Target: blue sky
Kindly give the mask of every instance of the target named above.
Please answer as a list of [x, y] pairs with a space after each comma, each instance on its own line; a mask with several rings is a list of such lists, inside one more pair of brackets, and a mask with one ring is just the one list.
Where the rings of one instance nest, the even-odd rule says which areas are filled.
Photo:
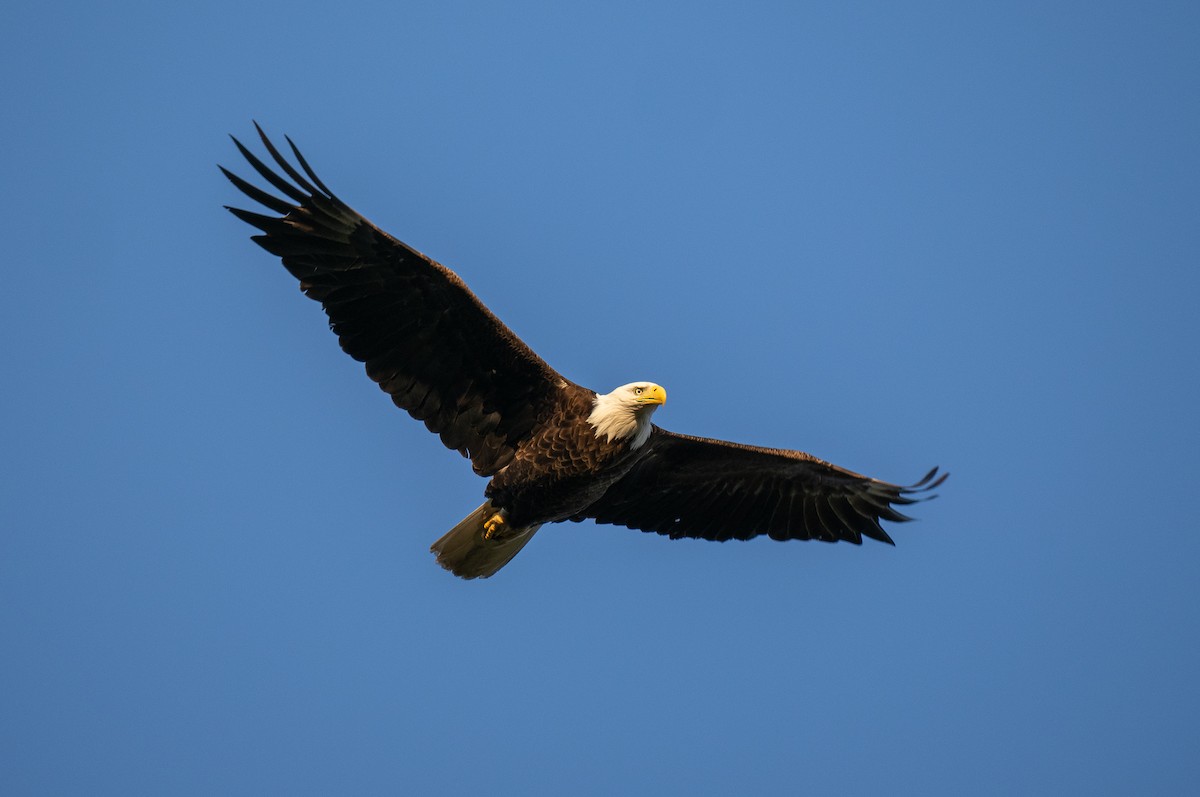
[[[1200, 259], [1200, 11], [1191, 3], [631, 4], [301, 3], [18, 5], [8, 11], [0, 124], [0, 217], [6, 240], [0, 440], [8, 465], [0, 490], [0, 791], [6, 794], [941, 794], [1184, 793], [1200, 777], [1197, 486]], [[463, 583], [436, 567], [427, 546], [479, 502], [484, 482], [379, 392], [338, 348], [319, 311], [220, 205], [241, 201], [214, 164], [246, 171], [226, 134], [252, 139], [251, 119], [294, 138], [327, 184], [376, 223], [455, 269], [516, 332], [570, 379], [603, 390], [638, 378], [662, 382], [672, 398], [655, 420], [671, 430], [805, 450], [880, 478], [907, 483], [938, 463], [954, 474], [916, 523], [891, 527], [898, 546], [683, 542], [590, 523], [548, 528], [495, 579]]]

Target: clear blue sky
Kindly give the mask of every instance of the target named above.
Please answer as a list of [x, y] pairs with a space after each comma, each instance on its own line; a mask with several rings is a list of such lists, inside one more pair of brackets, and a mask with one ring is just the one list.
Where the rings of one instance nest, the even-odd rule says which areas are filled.
[[[4, 233], [0, 419], [0, 793], [33, 794], [1179, 794], [1200, 780], [1197, 488], [1200, 390], [1200, 7], [1193, 3], [526, 4], [298, 3], [15, 5], [0, 58], [0, 220]], [[320, 312], [221, 206], [240, 200], [215, 164], [244, 169], [226, 133], [252, 138], [251, 118], [295, 139], [327, 183], [368, 218], [455, 269], [515, 331], [571, 379], [598, 389], [651, 378], [671, 394], [655, 421], [672, 430], [803, 450], [885, 479], [909, 482], [937, 463], [954, 474], [917, 523], [891, 527], [898, 546], [682, 542], [594, 524], [549, 527], [496, 579], [463, 583], [437, 568], [427, 546], [479, 502], [484, 481], [388, 401], [338, 348]]]

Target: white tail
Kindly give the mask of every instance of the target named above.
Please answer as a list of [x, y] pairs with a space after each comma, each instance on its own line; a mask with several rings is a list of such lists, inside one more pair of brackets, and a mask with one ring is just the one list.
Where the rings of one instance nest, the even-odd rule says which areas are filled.
[[502, 527], [490, 540], [484, 538], [484, 523], [498, 511], [489, 501], [485, 501], [481, 506], [472, 512], [432, 545], [430, 550], [436, 554], [438, 563], [451, 572], [465, 579], [486, 578], [492, 575], [505, 565], [520, 551], [539, 528], [541, 524], [523, 528]]

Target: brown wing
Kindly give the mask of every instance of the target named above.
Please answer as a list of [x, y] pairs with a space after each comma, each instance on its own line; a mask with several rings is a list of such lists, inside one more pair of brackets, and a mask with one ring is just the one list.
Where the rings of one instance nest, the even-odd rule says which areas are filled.
[[228, 207], [233, 214], [265, 233], [252, 238], [266, 250], [278, 256], [308, 297], [321, 303], [344, 351], [366, 365], [367, 374], [402, 408], [440, 436], [445, 445], [471, 458], [475, 472], [491, 476], [513, 458], [515, 448], [553, 408], [567, 383], [485, 307], [455, 273], [385, 233], [342, 202], [318, 179], [289, 138], [288, 143], [307, 179], [284, 158], [256, 125], [267, 151], [290, 181], [271, 170], [234, 138], [235, 144], [254, 169], [287, 199], [275, 197], [221, 168], [237, 188], [281, 218]]
[[656, 427], [646, 444], [648, 450], [635, 467], [575, 520], [587, 518], [679, 538], [688, 537], [715, 540], [746, 539], [765, 534], [776, 540], [814, 539], [832, 542], [842, 540], [860, 544], [864, 535], [891, 544], [892, 540], [880, 525], [880, 520], [903, 521], [911, 519], [892, 508], [922, 500], [911, 496], [940, 486], [948, 474], [937, 477], [937, 467], [912, 486], [904, 487], [882, 482], [832, 465], [803, 452], [762, 448], [672, 433]]

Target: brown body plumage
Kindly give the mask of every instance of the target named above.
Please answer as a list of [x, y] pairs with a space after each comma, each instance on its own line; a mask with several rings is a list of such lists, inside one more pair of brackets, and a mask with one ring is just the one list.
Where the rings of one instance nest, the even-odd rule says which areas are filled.
[[[879, 520], [907, 520], [892, 505], [912, 503], [945, 479], [933, 470], [914, 486], [904, 487], [865, 477], [797, 451], [760, 448], [676, 434], [651, 426], [648, 418], [666, 394], [653, 383], [632, 383], [603, 396], [564, 379], [486, 309], [456, 274], [379, 229], [339, 200], [316, 176], [292, 144], [301, 175], [259, 130], [260, 138], [286, 180], [233, 140], [255, 170], [288, 200], [268, 193], [221, 169], [241, 191], [280, 217], [229, 208], [236, 216], [263, 231], [253, 239], [280, 259], [308, 297], [321, 303], [344, 351], [365, 364], [367, 373], [401, 407], [469, 459], [476, 474], [491, 478], [484, 503], [433, 545], [441, 564], [467, 578], [489, 576], [514, 557], [542, 523], [589, 519], [679, 537], [725, 540], [767, 535], [771, 538], [861, 542], [863, 536], [891, 543]], [[612, 407], [623, 423], [598, 415]]]

